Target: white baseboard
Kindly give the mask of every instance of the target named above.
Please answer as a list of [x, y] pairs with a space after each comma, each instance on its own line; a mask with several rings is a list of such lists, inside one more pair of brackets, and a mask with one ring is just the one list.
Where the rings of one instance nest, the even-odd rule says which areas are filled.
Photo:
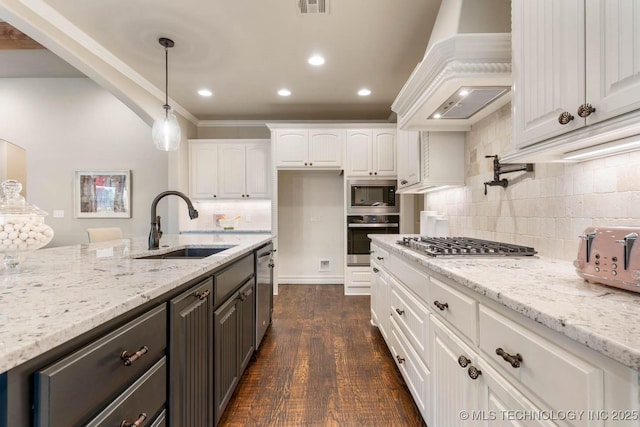
[[336, 275], [332, 276], [326, 275], [320, 276], [278, 276], [278, 284], [335, 284], [344, 285], [344, 275]]

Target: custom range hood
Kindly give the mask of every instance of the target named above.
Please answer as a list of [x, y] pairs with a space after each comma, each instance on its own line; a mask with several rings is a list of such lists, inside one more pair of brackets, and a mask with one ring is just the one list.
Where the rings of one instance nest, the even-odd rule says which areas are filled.
[[443, 0], [423, 60], [419, 63], [398, 95], [391, 108], [398, 115], [398, 128], [404, 130], [468, 131], [473, 123], [485, 117], [510, 101], [511, 67], [510, 0]]

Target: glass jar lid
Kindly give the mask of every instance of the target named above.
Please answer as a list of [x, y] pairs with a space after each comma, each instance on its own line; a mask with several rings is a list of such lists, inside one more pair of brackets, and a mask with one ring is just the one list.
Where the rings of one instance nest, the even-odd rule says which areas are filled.
[[0, 197], [0, 215], [30, 215], [45, 216], [49, 214], [34, 205], [27, 203], [24, 197], [20, 195], [22, 189], [22, 185], [18, 180], [9, 179], [1, 183], [2, 194]]

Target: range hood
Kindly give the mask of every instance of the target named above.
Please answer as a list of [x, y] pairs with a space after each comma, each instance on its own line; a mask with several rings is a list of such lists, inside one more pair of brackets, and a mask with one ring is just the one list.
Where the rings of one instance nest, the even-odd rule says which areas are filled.
[[468, 131], [471, 125], [509, 102], [511, 85], [511, 67], [510, 0], [443, 0], [423, 59], [417, 66], [395, 100], [391, 108], [398, 115], [398, 128], [403, 130]]

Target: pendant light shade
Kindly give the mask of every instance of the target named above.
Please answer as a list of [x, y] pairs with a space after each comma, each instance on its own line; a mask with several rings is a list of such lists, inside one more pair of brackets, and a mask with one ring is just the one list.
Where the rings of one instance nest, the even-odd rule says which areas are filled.
[[160, 38], [159, 42], [165, 49], [165, 102], [159, 115], [156, 119], [152, 127], [152, 139], [157, 149], [164, 151], [174, 151], [179, 148], [181, 136], [181, 131], [176, 117], [173, 110], [168, 103], [168, 49], [174, 46], [174, 42], [170, 39], [166, 38]]

